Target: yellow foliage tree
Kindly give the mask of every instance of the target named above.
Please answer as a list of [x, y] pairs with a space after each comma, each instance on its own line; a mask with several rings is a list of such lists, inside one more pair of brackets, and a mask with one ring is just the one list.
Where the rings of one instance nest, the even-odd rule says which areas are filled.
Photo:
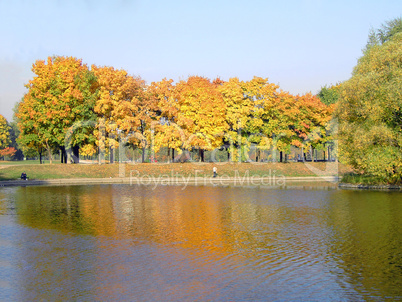
[[94, 134], [98, 136], [98, 146], [100, 150], [108, 148], [110, 155], [110, 162], [114, 162], [114, 151], [119, 145], [119, 136], [132, 136], [131, 142], [141, 147], [145, 148], [146, 144], [146, 138], [138, 139], [138, 136], [132, 135], [138, 131], [143, 135], [145, 131], [145, 125], [148, 121], [148, 113], [153, 109], [149, 109], [147, 96], [144, 91], [145, 85], [144, 81], [129, 75], [125, 70], [119, 70], [112, 67], [98, 67], [94, 65], [91, 68], [97, 78], [99, 90], [99, 96], [94, 109], [99, 118], [97, 129]]
[[0, 115], [0, 150], [5, 148], [8, 147], [11, 141], [10, 140], [10, 128], [8, 124], [6, 118], [5, 120], [4, 116]]
[[216, 85], [206, 78], [198, 76], [191, 76], [185, 81], [180, 81], [176, 86], [176, 98], [180, 107], [177, 116], [177, 124], [183, 132], [185, 139], [181, 148], [188, 150], [193, 149], [199, 149], [199, 160], [204, 162], [204, 150], [212, 150], [222, 146], [225, 133], [228, 128], [225, 118], [226, 105], [221, 94]]

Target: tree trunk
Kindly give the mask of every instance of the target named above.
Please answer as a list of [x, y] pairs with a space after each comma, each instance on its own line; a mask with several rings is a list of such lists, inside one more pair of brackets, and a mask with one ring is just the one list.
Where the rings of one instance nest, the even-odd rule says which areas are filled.
[[167, 160], [169, 164], [170, 162], [170, 149], [171, 148], [167, 147]]
[[204, 150], [203, 149], [199, 149], [199, 156], [200, 162], [204, 162]]
[[72, 153], [71, 149], [67, 149], [69, 150], [66, 150], [67, 156], [66, 164], [67, 162], [67, 164], [71, 164], [72, 162]]
[[102, 153], [99, 147], [98, 161], [98, 164], [101, 165], [102, 163]]
[[73, 153], [73, 156], [72, 156], [74, 164], [75, 163], [79, 163], [79, 146], [74, 146], [72, 149]]
[[146, 149], [144, 146], [142, 149], [142, 163], [146, 162], [145, 161], [145, 153]]
[[63, 163], [61, 164], [66, 163], [66, 154], [65, 147], [60, 147], [60, 162]]
[[256, 162], [260, 162], [259, 161], [260, 150], [258, 148], [256, 151]]
[[330, 152], [330, 148], [328, 145], [328, 161], [330, 161], [330, 155], [331, 157]]
[[48, 153], [49, 163], [52, 164], [52, 154], [51, 149], [47, 141], [46, 142], [47, 151]]
[[283, 151], [280, 151], [280, 161], [282, 164], [283, 160]]
[[113, 147], [109, 147], [109, 161], [112, 165], [114, 162], [114, 149]]
[[40, 151], [38, 151], [39, 154], [40, 164], [42, 164], [42, 152]]
[[310, 151], [311, 161], [314, 162], [314, 158], [313, 149], [311, 145], [310, 147]]
[[176, 162], [175, 161], [175, 154], [174, 156], [175, 152], [175, 150], [176, 149], [172, 148], [172, 163]]

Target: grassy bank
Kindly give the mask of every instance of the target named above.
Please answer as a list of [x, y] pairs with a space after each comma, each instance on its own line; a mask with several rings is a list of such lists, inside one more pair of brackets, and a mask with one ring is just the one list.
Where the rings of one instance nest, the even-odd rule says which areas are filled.
[[341, 176], [352, 172], [350, 168], [338, 163], [320, 163], [263, 163], [259, 164], [247, 163], [188, 163], [158, 164], [101, 164], [34, 164], [30, 163], [24, 164], [0, 163], [0, 180], [12, 180], [19, 179], [22, 172], [26, 172], [30, 180], [58, 179], [75, 178], [109, 178], [137, 176], [170, 176], [174, 177], [178, 175], [198, 177], [212, 176], [212, 170], [215, 165], [218, 170], [218, 175], [231, 177], [240, 176], [285, 176], [289, 177], [318, 176]]
[[[389, 185], [391, 184], [385, 181], [379, 177], [370, 175], [359, 174], [357, 173], [350, 172], [348, 173], [344, 173], [342, 177], [341, 182], [350, 184], [359, 185]], [[401, 183], [392, 183], [391, 185], [402, 185]]]

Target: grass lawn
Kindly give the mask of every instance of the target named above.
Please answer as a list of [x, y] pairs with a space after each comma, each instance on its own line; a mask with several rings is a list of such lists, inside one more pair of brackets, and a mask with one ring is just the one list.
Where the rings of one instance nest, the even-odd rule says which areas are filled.
[[28, 160], [22, 161], [17, 160], [19, 161], [0, 161], [0, 167], [3, 166], [8, 166], [13, 165], [11, 166], [18, 165], [31, 165], [40, 164], [40, 161], [38, 160]]
[[342, 176], [347, 173], [351, 173], [352, 169], [342, 164], [333, 162], [329, 163], [322, 162], [312, 163], [208, 163], [185, 163], [157, 164], [146, 163], [142, 164], [63, 164], [56, 163], [50, 164], [39, 164], [38, 162], [24, 161], [19, 162], [0, 162], [0, 180], [14, 180], [19, 179], [22, 172], [25, 171], [30, 180], [77, 178], [105, 178], [130, 177], [130, 175], [137, 176], [152, 176], [156, 177], [161, 176], [196, 176], [201, 177], [212, 176], [212, 170], [215, 165], [217, 167], [219, 176], [226, 176], [233, 177], [238, 176], [242, 177], [247, 176], [285, 176], [292, 177], [315, 176]]

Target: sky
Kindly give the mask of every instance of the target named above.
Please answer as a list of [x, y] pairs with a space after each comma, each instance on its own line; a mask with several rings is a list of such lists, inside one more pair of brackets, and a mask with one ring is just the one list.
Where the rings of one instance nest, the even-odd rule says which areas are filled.
[[87, 65], [108, 66], [125, 69], [131, 75], [139, 76], [149, 84], [167, 78], [176, 81], [183, 80], [192, 75], [204, 76], [213, 79], [219, 77], [224, 80], [234, 77], [247, 81], [256, 76], [267, 78], [284, 90], [294, 94], [317, 93], [321, 87], [348, 80], [366, 44], [370, 28], [378, 29], [384, 22], [402, 16], [402, 1], [398, 0], [342, 0], [338, 1], [316, 0], [261, 1], [257, 0], [152, 1], [130, 0], [75, 0], [0, 0], [0, 112], [8, 121], [12, 120], [14, 106], [28, 90], [24, 86], [35, 75], [31, 72], [32, 64], [53, 55], [72, 56], [83, 60]]

